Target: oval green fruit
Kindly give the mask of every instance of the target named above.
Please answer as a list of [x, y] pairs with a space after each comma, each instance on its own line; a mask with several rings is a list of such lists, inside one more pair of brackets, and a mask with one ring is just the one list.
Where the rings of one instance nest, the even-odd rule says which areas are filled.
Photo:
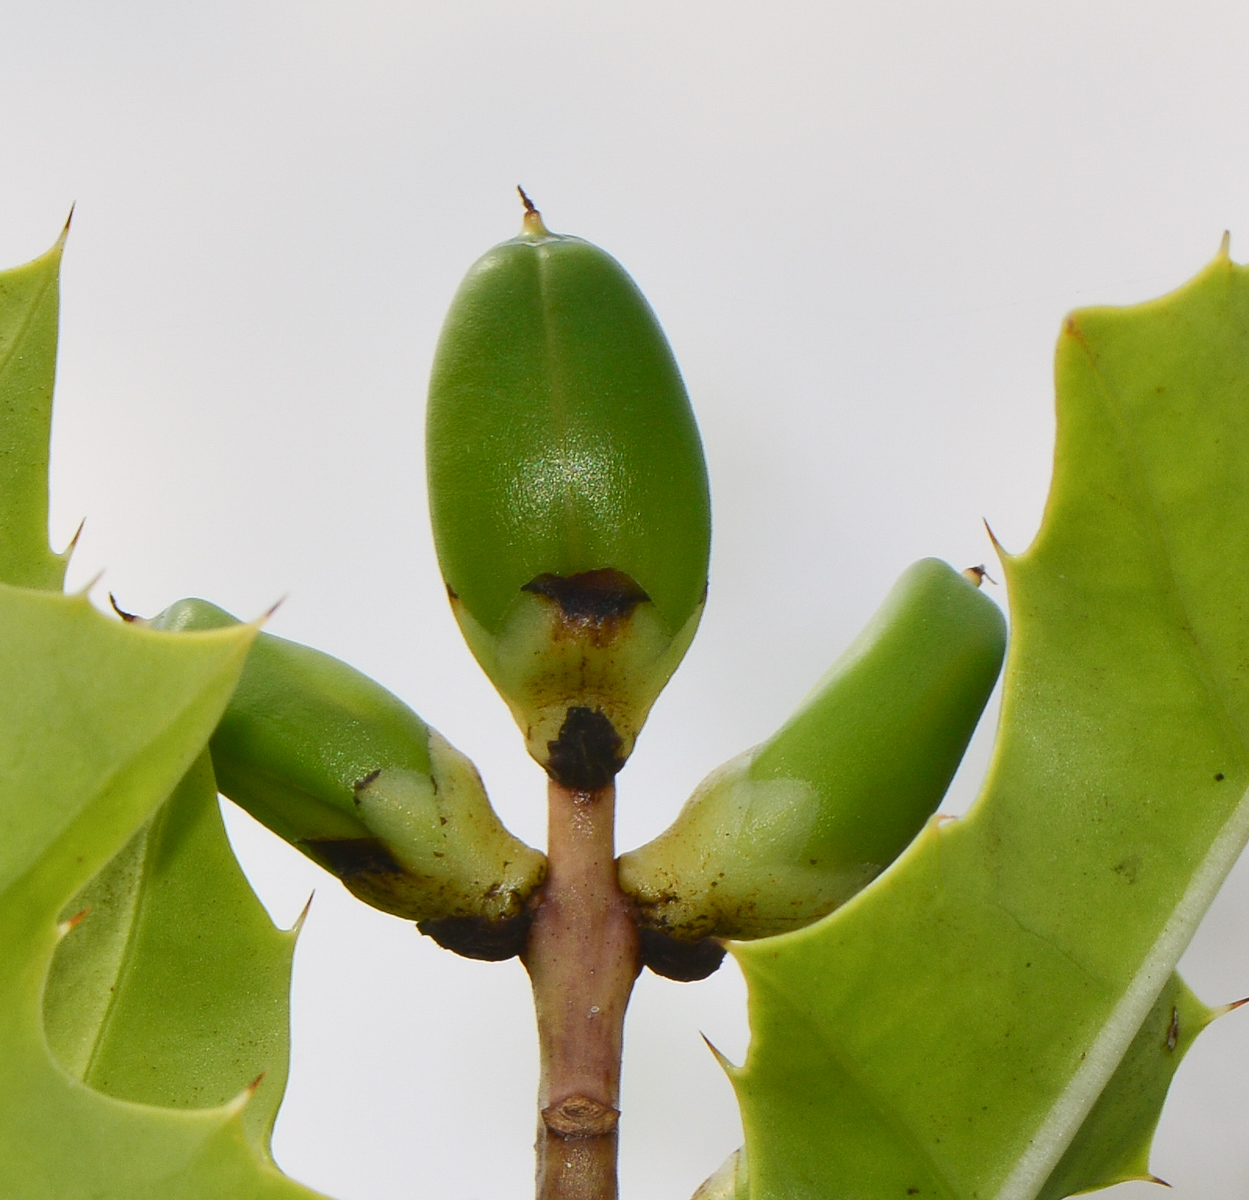
[[438, 345], [431, 377], [427, 423], [428, 483], [435, 545], [453, 607], [471, 649], [511, 708], [534, 758], [558, 781], [578, 789], [604, 786], [624, 762], [650, 707], [690, 644], [705, 598], [710, 536], [709, 488], [698, 431], [675, 360], [651, 308], [623, 268], [605, 252], [581, 239], [551, 234], [531, 211], [520, 236], [493, 248], [472, 267], [452, 302]]
[[945, 794], [1000, 672], [1007, 637], [1002, 611], [970, 580], [939, 560], [925, 559], [907, 569], [872, 620], [785, 725], [766, 742], [720, 768], [700, 785], [670, 828], [652, 842], [620, 858], [620, 885], [638, 907], [645, 930], [690, 944], [709, 937], [751, 939], [800, 928], [833, 910], [877, 876], [910, 842]]
[[[254, 642], [235, 692], [209, 745], [220, 790], [275, 832], [338, 877], [351, 892], [374, 907], [417, 922], [442, 943], [475, 957], [508, 957], [523, 944], [526, 900], [545, 877], [545, 857], [510, 835], [494, 813], [475, 767], [395, 696], [367, 676], [332, 656], [264, 632]], [[206, 601], [180, 600], [148, 623], [154, 629], [189, 633], [236, 623], [236, 618]]]

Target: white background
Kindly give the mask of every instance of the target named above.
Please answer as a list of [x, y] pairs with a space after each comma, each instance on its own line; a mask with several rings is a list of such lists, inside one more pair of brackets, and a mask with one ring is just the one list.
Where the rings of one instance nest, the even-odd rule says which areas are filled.
[[[125, 607], [147, 614], [191, 593], [250, 617], [287, 595], [270, 628], [334, 652], [383, 680], [480, 764], [499, 810], [520, 835], [541, 842], [543, 786], [503, 708], [462, 645], [447, 609], [427, 530], [421, 437], [425, 378], [444, 307], [472, 259], [519, 228], [518, 182], [537, 198], [551, 228], [595, 239], [627, 264], [667, 326], [704, 431], [716, 505], [711, 597], [702, 632], [621, 778], [621, 847], [657, 833], [705, 771], [772, 731], [912, 560], [933, 553], [961, 566], [991, 559], [981, 517], [1016, 551], [1035, 533], [1047, 484], [1052, 437], [1051, 350], [1064, 311], [1080, 304], [1142, 300], [1177, 285], [1212, 257], [1224, 228], [1249, 240], [1249, 8], [1228, 3], [758, 3], [663, 0], [577, 3], [216, 0], [212, 5], [46, 0], [0, 3], [0, 263], [24, 262], [51, 244], [72, 201], [79, 204], [65, 262], [52, 528], [59, 545], [88, 517], [70, 580], [82, 585], [100, 570]], [[232, 827], [261, 894], [284, 925], [318, 888], [296, 964], [293, 1074], [275, 1150], [291, 1173], [343, 1200], [519, 1200], [530, 1193], [535, 1048], [523, 969], [456, 960], [398, 921], [368, 911], [299, 857], [241, 818]], [[739, 1060], [747, 1041], [740, 979], [730, 967], [702, 985], [642, 978], [628, 1028], [622, 1175], [625, 1200], [683, 1200], [741, 1139], [732, 1096], [698, 1032]], [[1207, 1033], [1182, 1069], [1159, 1136], [1155, 1167], [1185, 1199], [1241, 1198], [1249, 1185], [1249, 1019], [1243, 1011]], [[1249, 875], [1222, 896], [1187, 961], [1189, 979], [1210, 1003], [1249, 993]], [[982, 733], [951, 803], [973, 796], [988, 740]]]

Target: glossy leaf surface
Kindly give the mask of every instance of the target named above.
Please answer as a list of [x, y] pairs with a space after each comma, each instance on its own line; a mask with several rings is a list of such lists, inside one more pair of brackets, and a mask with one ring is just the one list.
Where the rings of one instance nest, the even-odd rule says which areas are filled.
[[[6, 950], [0, 981], [0, 1192], [17, 1200], [59, 1200], [73, 1196], [108, 1198], [299, 1196], [307, 1192], [283, 1178], [256, 1147], [256, 1126], [247, 1131], [245, 1095], [227, 1104], [200, 1109], [156, 1107], [104, 1094], [76, 1080], [54, 1059], [44, 1033], [43, 986], [58, 939], [57, 919], [71, 899], [158, 809], [200, 754], [238, 677], [254, 632], [250, 626], [179, 638], [127, 627], [98, 615], [84, 598], [0, 587], [0, 777], [0, 930]], [[156, 987], [170, 987], [169, 922], [153, 913], [119, 976], [126, 985], [115, 997], [95, 1062], [85, 1068], [122, 1094], [194, 1101], [187, 1091], [192, 1066], [170, 1064], [143, 1083], [142, 1055], [170, 1049], [169, 1029], [162, 1040]], [[225, 1061], [205, 1084], [204, 1099], [212, 1102], [243, 1063]], [[257, 1032], [262, 1050], [273, 1043], [272, 1014]], [[220, 1040], [224, 1060], [240, 1039], [237, 1028]], [[210, 893], [181, 900], [183, 908], [213, 903]], [[201, 1042], [182, 1047], [202, 1060], [213, 1052]], [[184, 929], [184, 953], [195, 956], [195, 931]], [[273, 978], [254, 992], [272, 1006]], [[177, 1010], [190, 997], [160, 996]], [[166, 905], [179, 902], [154, 877]], [[57, 1038], [66, 1053], [65, 1024]]]
[[65, 910], [66, 920], [86, 913], [58, 945], [44, 997], [45, 1024], [53, 1054], [68, 1072], [97, 1090], [122, 1099], [181, 1108], [206, 1108], [231, 1102], [259, 1080], [255, 1095], [243, 1108], [242, 1121], [264, 1154], [286, 1081], [288, 1061], [288, 1000], [295, 933], [276, 930], [242, 873], [227, 840], [210, 763], [202, 754], [169, 800]]
[[270, 1161], [266, 1144], [286, 1075], [286, 1001], [292, 937], [274, 931], [241, 876], [224, 838], [204, 748], [243, 667], [255, 630], [249, 626], [181, 638], [126, 626], [98, 614], [83, 595], [59, 595], [65, 560], [47, 546], [47, 458], [56, 340], [58, 246], [28, 267], [0, 274], [0, 718], [0, 1109], [0, 1192], [9, 1200], [218, 1200], [222, 1196], [293, 1200], [313, 1194], [284, 1178]]
[[753, 1198], [875, 1200], [896, 1196], [1028, 1200], [1043, 1190], [1146, 1019], [1184, 946], [1249, 833], [1249, 605], [1249, 272], [1221, 256], [1186, 287], [1146, 306], [1083, 311], [1067, 319], [1056, 355], [1059, 428], [1053, 485], [1041, 532], [1026, 554], [1004, 557], [1013, 623], [999, 741], [983, 795], [963, 820], [934, 822], [880, 880], [822, 923], [783, 938], [735, 947], [750, 987], [753, 1040], [745, 1066], [733, 1074], [743, 1108]]
[[54, 555], [48, 545], [48, 462], [59, 309], [59, 270], [65, 235], [48, 252], [25, 266], [0, 272], [0, 581], [22, 586], [60, 590], [69, 554]]

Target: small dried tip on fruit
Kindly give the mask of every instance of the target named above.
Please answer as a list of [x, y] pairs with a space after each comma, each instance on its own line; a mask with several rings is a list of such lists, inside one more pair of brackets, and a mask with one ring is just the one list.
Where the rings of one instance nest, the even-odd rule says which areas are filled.
[[522, 187], [518, 185], [517, 190], [524, 205], [525, 211], [521, 233], [538, 237], [546, 236], [550, 233], [545, 226], [539, 211]]
[[997, 585], [997, 581], [990, 576], [983, 564], [967, 567], [962, 573], [964, 577], [968, 579], [977, 587], [981, 587], [984, 580], [988, 580], [992, 584]]
[[1237, 1009], [1249, 1003], [1249, 996], [1211, 1010], [1210, 1019], [1212, 1021], [1224, 1016]]
[[71, 206], [71, 207], [65, 223], [57, 242], [58, 249], [63, 247], [68, 236], [76, 207], [76, 201]]
[[1226, 260], [1230, 260], [1230, 230], [1225, 230], [1222, 236], [1217, 257]]
[[59, 923], [56, 928], [58, 940], [62, 939], [75, 929], [90, 913], [91, 910], [88, 906], [65, 920]]
[[126, 623], [132, 623], [140, 619], [137, 615], [126, 611], [120, 608], [113, 593], [110, 591], [108, 594], [110, 604], [114, 612]]

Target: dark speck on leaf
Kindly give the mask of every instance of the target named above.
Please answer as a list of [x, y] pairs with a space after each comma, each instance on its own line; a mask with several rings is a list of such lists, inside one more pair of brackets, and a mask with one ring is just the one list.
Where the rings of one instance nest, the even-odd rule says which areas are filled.
[[1222, 781], [1226, 778], [1223, 772], [1217, 772], [1214, 777], [1215, 781]]

